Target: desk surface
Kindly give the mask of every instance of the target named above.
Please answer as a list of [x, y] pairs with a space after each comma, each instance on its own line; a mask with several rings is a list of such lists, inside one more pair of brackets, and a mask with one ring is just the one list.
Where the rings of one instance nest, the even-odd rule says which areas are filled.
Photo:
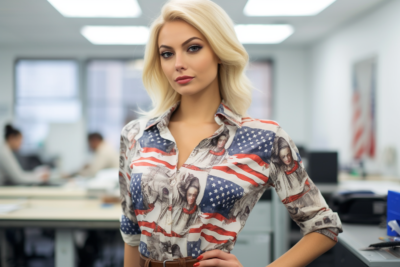
[[5, 214], [0, 214], [0, 227], [42, 227], [63, 228], [67, 227], [82, 228], [119, 228], [119, 219], [121, 215], [121, 208], [120, 204], [114, 204], [102, 205], [101, 201], [97, 199], [78, 199], [62, 200], [58, 199], [48, 200], [43, 200], [33, 199], [27, 200], [5, 199], [0, 199], [0, 204], [12, 204], [19, 203], [22, 208]]
[[359, 225], [347, 224], [343, 224], [343, 233], [339, 234], [339, 242], [342, 244], [361, 260], [367, 265], [371, 267], [400, 267], [400, 259], [385, 251], [360, 251], [360, 248], [364, 248], [369, 246], [371, 244], [380, 242], [379, 237], [386, 237], [386, 229], [380, 228], [377, 226]]
[[87, 195], [87, 190], [83, 188], [73, 187], [75, 188], [67, 187], [59, 187], [53, 186], [49, 187], [33, 186], [4, 186], [0, 188], [0, 198], [49, 198], [53, 199], [58, 198], [85, 198]]
[[355, 191], [364, 190], [369, 190], [374, 192], [377, 194], [387, 195], [388, 190], [400, 191], [400, 182], [388, 181], [371, 181], [367, 180], [363, 181], [351, 180], [346, 181], [341, 181], [337, 184], [324, 184], [316, 183], [316, 185], [322, 193], [332, 193], [339, 190], [357, 190]]

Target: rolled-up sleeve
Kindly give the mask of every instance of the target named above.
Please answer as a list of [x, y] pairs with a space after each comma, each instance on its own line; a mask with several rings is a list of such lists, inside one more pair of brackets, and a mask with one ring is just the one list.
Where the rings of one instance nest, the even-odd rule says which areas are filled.
[[137, 147], [134, 139], [128, 137], [131, 128], [135, 128], [131, 125], [135, 123], [135, 120], [124, 127], [121, 133], [120, 145], [119, 166], [119, 174], [120, 194], [122, 210], [122, 214], [120, 220], [120, 229], [122, 237], [125, 243], [131, 246], [139, 246], [140, 242], [141, 232], [134, 210], [134, 207], [131, 196], [131, 172], [130, 163], [136, 152]]
[[287, 133], [282, 128], [278, 128], [275, 136], [271, 153], [270, 176], [271, 185], [273, 186], [280, 199], [287, 209], [291, 217], [300, 228], [303, 235], [315, 232], [322, 234], [337, 242], [337, 235], [343, 231], [339, 216], [329, 208], [325, 200], [316, 186], [308, 175], [305, 169], [297, 147]]

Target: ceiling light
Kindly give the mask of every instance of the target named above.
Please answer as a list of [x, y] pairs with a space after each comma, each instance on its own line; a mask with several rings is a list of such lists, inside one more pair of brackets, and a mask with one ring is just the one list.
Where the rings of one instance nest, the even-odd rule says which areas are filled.
[[106, 18], [116, 17], [120, 18], [127, 17], [139, 17], [141, 14], [141, 10], [136, 0], [48, 0], [48, 2], [64, 16], [67, 17], [108, 17]]
[[279, 43], [283, 41], [291, 35], [294, 31], [293, 26], [286, 24], [269, 24], [271, 25], [263, 24], [249, 24], [245, 25], [236, 25], [235, 28], [236, 33], [240, 42], [244, 44], [274, 44]]
[[81, 30], [81, 34], [86, 38], [93, 44], [100, 45], [142, 45], [147, 43], [149, 35], [149, 28], [144, 26], [84, 26]]
[[244, 9], [244, 14], [248, 16], [311, 16], [315, 15], [319, 13], [330, 5], [337, 0], [248, 0], [248, 1]]

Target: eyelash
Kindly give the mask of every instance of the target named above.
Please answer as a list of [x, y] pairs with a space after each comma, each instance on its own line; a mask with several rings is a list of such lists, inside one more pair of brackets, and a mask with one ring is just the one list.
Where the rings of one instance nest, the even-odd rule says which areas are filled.
[[[188, 48], [188, 49], [189, 52], [194, 53], [195, 53], [202, 49], [202, 46], [198, 45], [193, 45]], [[167, 56], [167, 57], [164, 55], [169, 54], [173, 54], [170, 52], [163, 52], [159, 55], [162, 57], [166, 59], [167, 59], [171, 56]], [[197, 50], [195, 51], [189, 51], [192, 48], [197, 48]]]

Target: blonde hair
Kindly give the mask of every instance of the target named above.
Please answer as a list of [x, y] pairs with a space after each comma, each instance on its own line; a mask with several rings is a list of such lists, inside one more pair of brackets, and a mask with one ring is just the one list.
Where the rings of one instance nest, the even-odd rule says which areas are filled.
[[145, 113], [149, 117], [155, 117], [161, 115], [177, 102], [179, 101], [181, 96], [172, 88], [162, 70], [158, 46], [158, 36], [161, 29], [165, 22], [177, 20], [183, 20], [195, 28], [204, 35], [216, 55], [223, 62], [219, 65], [218, 76], [221, 96], [225, 103], [237, 114], [244, 116], [251, 103], [251, 96], [252, 86], [245, 74], [245, 69], [248, 63], [248, 55], [242, 44], [239, 41], [234, 30], [234, 25], [231, 19], [221, 7], [209, 0], [170, 0], [163, 7], [160, 15], [151, 25], [149, 40], [146, 46], [144, 60], [144, 66], [142, 78], [145, 87], [153, 103], [153, 109]]

